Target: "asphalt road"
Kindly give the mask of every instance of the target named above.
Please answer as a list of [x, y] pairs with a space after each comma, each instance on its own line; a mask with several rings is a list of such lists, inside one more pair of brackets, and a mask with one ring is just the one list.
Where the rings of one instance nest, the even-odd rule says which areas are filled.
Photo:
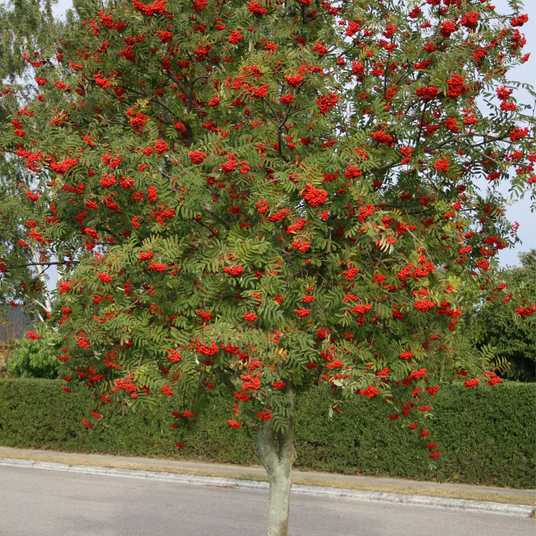
[[[264, 536], [264, 524], [267, 495], [265, 491], [201, 487], [157, 481], [87, 475], [30, 468], [0, 467], [0, 536]], [[434, 509], [427, 507], [360, 502], [346, 499], [329, 499], [293, 495], [290, 529], [291, 536], [536, 536], [536, 520], [486, 513], [471, 513]]]

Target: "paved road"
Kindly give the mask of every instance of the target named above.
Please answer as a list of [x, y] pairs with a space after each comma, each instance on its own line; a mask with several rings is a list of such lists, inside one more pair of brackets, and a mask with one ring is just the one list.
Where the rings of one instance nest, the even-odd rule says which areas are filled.
[[[30, 468], [0, 467], [0, 536], [263, 536], [264, 516], [267, 496], [265, 491], [197, 487], [167, 482], [87, 475]], [[296, 536], [536, 536], [536, 520], [493, 514], [470, 513], [409, 506], [359, 502], [346, 499], [328, 499], [293, 495], [290, 535]]]

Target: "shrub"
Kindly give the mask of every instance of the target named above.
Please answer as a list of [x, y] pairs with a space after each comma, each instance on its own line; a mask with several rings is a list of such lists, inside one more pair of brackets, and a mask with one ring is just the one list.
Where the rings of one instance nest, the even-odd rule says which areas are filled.
[[[497, 300], [489, 300], [476, 309], [470, 317], [467, 331], [475, 347], [479, 350], [486, 350], [492, 358], [490, 365], [501, 369], [503, 377], [521, 381], [536, 381], [536, 315], [532, 314], [530, 307], [514, 307], [510, 304]], [[509, 294], [513, 295], [513, 302], [517, 304], [528, 304], [536, 302], [536, 249], [520, 255], [521, 265], [504, 269], [501, 275], [507, 285]]]
[[29, 377], [54, 379], [58, 377], [59, 363], [56, 356], [57, 356], [56, 348], [59, 342], [59, 336], [53, 331], [49, 329], [41, 332], [41, 338], [37, 340], [21, 339], [17, 341], [14, 348], [10, 354], [7, 363], [7, 371], [10, 376], [19, 377]]

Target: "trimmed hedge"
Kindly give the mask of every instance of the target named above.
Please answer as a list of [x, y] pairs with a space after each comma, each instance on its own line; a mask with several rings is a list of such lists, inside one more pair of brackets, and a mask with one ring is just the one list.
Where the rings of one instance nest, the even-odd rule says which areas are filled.
[[[443, 389], [435, 399], [433, 423], [434, 437], [440, 444], [443, 456], [439, 462], [431, 464], [414, 434], [386, 419], [387, 407], [360, 398], [346, 404], [342, 412], [329, 421], [326, 417], [329, 402], [325, 391], [320, 388], [299, 400], [296, 431], [298, 456], [296, 465], [303, 468], [355, 474], [387, 475], [397, 477], [529, 488], [536, 488], [536, 384], [505, 383], [493, 389], [469, 390], [455, 386]], [[81, 416], [86, 415], [91, 400], [82, 394], [66, 394], [61, 392], [58, 381], [31, 379], [0, 380], [0, 444], [5, 446], [162, 457], [185, 458], [246, 464], [256, 463], [253, 437], [246, 429], [230, 430], [225, 423], [228, 413], [228, 407], [214, 405], [198, 418], [188, 434], [186, 449], [176, 451], [173, 431], [168, 428], [169, 420], [162, 407], [144, 407], [124, 415], [116, 414], [106, 418], [92, 431], [87, 431], [80, 426]]]

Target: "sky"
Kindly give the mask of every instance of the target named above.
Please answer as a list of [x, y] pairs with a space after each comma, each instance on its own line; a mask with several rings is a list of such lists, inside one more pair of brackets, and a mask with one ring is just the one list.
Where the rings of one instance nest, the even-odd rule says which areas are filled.
[[[518, 235], [521, 241], [515, 248], [500, 251], [500, 261], [503, 266], [508, 266], [518, 264], [518, 253], [532, 249], [536, 249], [536, 213], [530, 211], [530, 200], [528, 194], [524, 198], [513, 203], [508, 208], [507, 215], [510, 221], [519, 223]], [[525, 0], [524, 12], [529, 14], [529, 22], [521, 28], [528, 41], [524, 52], [531, 52], [531, 57], [529, 62], [512, 70], [509, 75], [509, 79], [536, 85], [536, 0]], [[72, 0], [59, 0], [54, 10], [56, 14], [61, 15], [72, 5]], [[526, 91], [517, 91], [516, 96], [518, 101], [531, 104], [534, 109], [535, 102]], [[507, 0], [496, 0], [494, 3], [500, 13], [511, 13]]]

